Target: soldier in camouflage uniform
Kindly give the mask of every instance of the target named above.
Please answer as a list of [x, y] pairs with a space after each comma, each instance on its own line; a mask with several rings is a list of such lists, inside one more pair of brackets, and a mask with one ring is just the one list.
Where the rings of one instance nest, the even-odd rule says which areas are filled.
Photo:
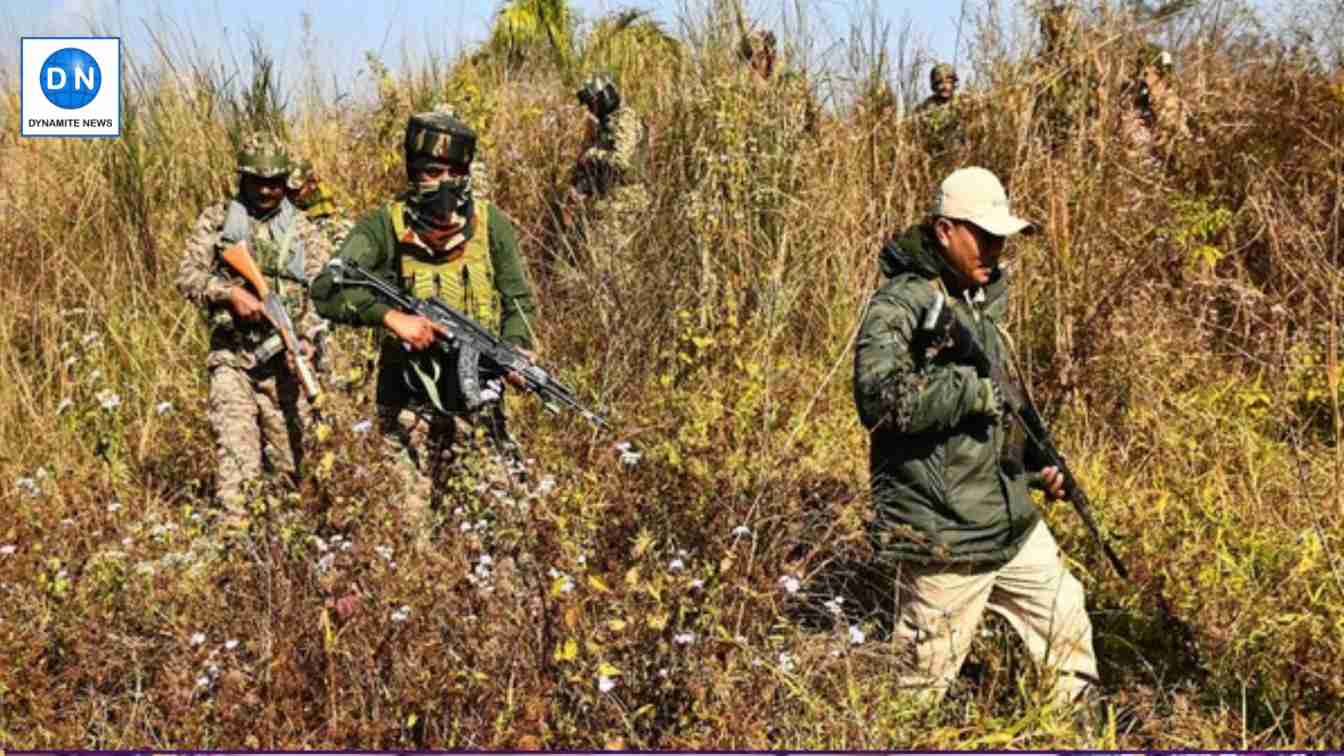
[[930, 79], [931, 94], [914, 110], [918, 131], [925, 145], [925, 150], [931, 154], [940, 154], [963, 139], [960, 127], [960, 119], [955, 100], [958, 78], [956, 71], [950, 64], [940, 63], [931, 68]]
[[[359, 221], [337, 255], [343, 266], [356, 267], [394, 282], [419, 297], [436, 296], [522, 349], [532, 348], [534, 312], [531, 290], [519, 252], [515, 228], [509, 217], [492, 203], [475, 196], [471, 171], [477, 135], [458, 119], [442, 111], [412, 115], [407, 126], [404, 145], [409, 184], [407, 192]], [[509, 486], [512, 472], [498, 402], [469, 414], [457, 375], [456, 354], [437, 347], [439, 333], [427, 318], [395, 310], [366, 288], [341, 284], [340, 267], [330, 265], [313, 284], [312, 295], [319, 313], [331, 320], [352, 325], [384, 328], [376, 391], [380, 427], [390, 457], [403, 480], [402, 511], [425, 524], [434, 500], [446, 495], [468, 509], [480, 501], [479, 491]], [[497, 400], [503, 387], [490, 388]]]
[[583, 147], [571, 179], [569, 216], [576, 207], [580, 210], [575, 224], [584, 238], [594, 265], [603, 268], [615, 260], [620, 250], [630, 243], [649, 207], [650, 200], [641, 176], [648, 138], [647, 131], [637, 111], [623, 102], [610, 76], [594, 75], [587, 80], [576, 96], [588, 111], [587, 128]]
[[819, 116], [816, 104], [804, 79], [797, 71], [783, 69], [777, 66], [777, 39], [772, 31], [760, 30], [743, 36], [738, 51], [739, 58], [752, 74], [751, 79], [757, 86], [769, 86], [774, 88], [778, 97], [777, 102], [784, 106], [776, 115], [778, 127], [788, 132], [794, 131], [812, 133], [816, 130]]
[[1054, 2], [1040, 9], [1040, 26], [1043, 46], [1037, 57], [1031, 82], [1035, 90], [1034, 112], [1044, 141], [1051, 147], [1057, 147], [1073, 134], [1085, 136], [1089, 122], [1097, 116], [1100, 81], [1098, 51], [1089, 49], [1079, 11], [1070, 0]]
[[[986, 608], [1007, 619], [1037, 661], [1058, 675], [1054, 693], [1059, 702], [1071, 702], [1097, 681], [1097, 665], [1082, 584], [1069, 572], [1058, 546], [1027, 491], [1039, 487], [1049, 499], [1063, 498], [1063, 477], [1026, 438], [1006, 407], [1025, 391], [1010, 368], [1007, 335], [997, 323], [1006, 310], [1007, 281], [999, 262], [1007, 238], [1035, 227], [1011, 214], [1007, 195], [996, 176], [981, 167], [954, 171], [943, 183], [929, 217], [883, 247], [878, 261], [887, 281], [870, 299], [855, 347], [854, 394], [861, 421], [870, 432], [870, 474], [875, 516], [870, 530], [877, 554], [893, 568], [899, 596], [896, 633], [908, 644], [910, 665], [901, 684], [938, 701], [958, 674]], [[993, 365], [990, 376], [981, 376], [963, 349], [946, 336], [923, 334], [922, 323], [940, 293], [954, 318], [971, 333]]]
[[331, 256], [327, 239], [285, 198], [286, 180], [292, 166], [285, 148], [274, 136], [258, 133], [245, 138], [238, 159], [239, 188], [236, 197], [213, 204], [201, 213], [187, 242], [177, 279], [178, 290], [202, 311], [209, 325], [209, 416], [216, 440], [216, 495], [230, 527], [246, 525], [248, 495], [262, 473], [263, 457], [273, 471], [294, 478], [301, 462], [304, 428], [309, 420], [309, 407], [274, 329], [263, 316], [261, 302], [240, 276], [218, 254], [234, 242], [243, 241], [274, 292], [280, 295], [310, 357], [314, 357], [311, 336], [321, 325], [298, 278], [312, 279]]
[[329, 186], [318, 174], [310, 160], [302, 159], [295, 163], [288, 179], [286, 195], [290, 202], [308, 218], [327, 239], [332, 249], [338, 248], [348, 234], [353, 225], [339, 209]]
[[1190, 138], [1189, 114], [1183, 102], [1170, 86], [1169, 79], [1173, 63], [1170, 53], [1153, 44], [1144, 44], [1135, 59], [1134, 75], [1129, 84], [1129, 101], [1122, 115], [1121, 132], [1132, 162], [1137, 166], [1155, 168], [1173, 154], [1178, 144]]
[[930, 82], [931, 94], [916, 109], [915, 113], [922, 113], [953, 104], [959, 79], [955, 69], [951, 64], [940, 63], [933, 66], [930, 73]]

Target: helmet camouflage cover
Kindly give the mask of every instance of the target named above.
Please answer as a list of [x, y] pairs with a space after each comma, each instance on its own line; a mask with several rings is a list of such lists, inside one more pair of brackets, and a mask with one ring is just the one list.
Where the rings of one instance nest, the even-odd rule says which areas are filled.
[[248, 134], [242, 142], [238, 156], [238, 169], [240, 173], [265, 178], [273, 178], [288, 174], [292, 168], [289, 155], [285, 146], [274, 134], [259, 131]]
[[291, 190], [296, 191], [300, 189], [311, 179], [315, 176], [313, 163], [307, 159], [303, 159], [292, 162], [291, 169], [287, 182], [287, 187]]
[[760, 30], [745, 35], [742, 40], [739, 51], [740, 57], [746, 61], [752, 60], [759, 54], [774, 54], [776, 46], [776, 38], [773, 32], [766, 30]]
[[477, 137], [474, 131], [451, 113], [435, 111], [412, 115], [408, 121], [404, 143], [405, 158], [408, 165], [427, 159], [439, 160], [456, 165], [469, 165], [475, 157]]
[[577, 93], [577, 99], [598, 118], [605, 118], [620, 107], [620, 95], [611, 77], [601, 73], [597, 73], [590, 76]]
[[940, 63], [932, 67], [930, 74], [930, 82], [932, 87], [936, 88], [941, 80], [950, 78], [955, 84], [958, 78], [955, 68], [951, 64], [945, 63]]

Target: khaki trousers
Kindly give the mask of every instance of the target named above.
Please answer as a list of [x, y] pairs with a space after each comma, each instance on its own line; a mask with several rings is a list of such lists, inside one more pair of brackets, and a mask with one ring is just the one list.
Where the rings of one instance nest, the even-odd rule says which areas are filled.
[[1014, 559], [999, 567], [902, 563], [898, 577], [898, 620], [896, 632], [911, 651], [911, 671], [901, 679], [902, 686], [929, 691], [934, 701], [941, 700], [962, 666], [986, 607], [1007, 620], [1023, 640], [1033, 659], [1057, 675], [1054, 693], [1056, 701], [1069, 704], [1097, 680], [1097, 665], [1082, 585], [1065, 567], [1057, 543], [1044, 522], [1037, 524]]

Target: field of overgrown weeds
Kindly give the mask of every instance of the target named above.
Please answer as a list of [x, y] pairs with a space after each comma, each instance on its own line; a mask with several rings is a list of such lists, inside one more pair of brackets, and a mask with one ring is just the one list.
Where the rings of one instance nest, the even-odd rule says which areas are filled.
[[[1051, 72], [1036, 64], [1034, 26], [1013, 26], [993, 2], [967, 20], [963, 140], [932, 157], [904, 117], [928, 63], [913, 48], [878, 57], [856, 32], [844, 71], [795, 61], [820, 104], [813, 131], [779, 126], [800, 105], [735, 80], [735, 20], [721, 9], [690, 10], [675, 40], [640, 19], [503, 18], [490, 43], [459, 58], [390, 71], [370, 55], [375, 87], [356, 98], [284, 97], [262, 46], [241, 81], [168, 45], [127, 53], [123, 137], [106, 141], [20, 139], [14, 72], [6, 78], [0, 176], [0, 675], [0, 748], [477, 748], [481, 749], [1344, 748], [1344, 478], [1339, 375], [1344, 194], [1344, 95], [1338, 57], [1311, 37], [1331, 27], [1265, 24], [1234, 3], [1211, 0], [1175, 16], [1176, 86], [1194, 113], [1194, 137], [1154, 165], [1135, 165], [1113, 140], [1134, 50], [1165, 27], [1111, 6], [1093, 8], [1074, 64], [1099, 83], [1093, 116], [1047, 136], [1031, 110]], [[279, 123], [358, 216], [402, 188], [401, 136], [407, 114], [450, 99], [483, 133], [497, 201], [517, 221], [540, 304], [544, 362], [613, 418], [614, 438], [512, 396], [509, 415], [532, 466], [527, 490], [491, 493], [442, 511], [429, 539], [403, 525], [373, 431], [368, 334], [338, 334], [342, 358], [307, 453], [302, 491], [260, 495], [251, 537], [224, 543], [208, 527], [212, 476], [202, 321], [171, 285], [187, 232], [201, 207], [231, 191], [235, 139], [248, 126]], [[988, 166], [1045, 233], [1010, 243], [1016, 280], [1010, 325], [1036, 397], [1135, 579], [1121, 581], [1065, 503], [1046, 514], [1087, 591], [1104, 681], [1102, 721], [1079, 729], [1072, 712], [1056, 711], [1007, 625], [987, 622], [954, 694], [936, 711], [921, 711], [895, 687], [900, 654], [889, 634], [890, 587], [868, 561], [867, 441], [851, 401], [852, 340], [867, 297], [880, 281], [875, 256], [882, 240], [920, 218], [935, 186], [954, 166]], [[593, 65], [611, 68], [653, 131], [647, 224], [604, 260], [575, 245], [555, 213], [583, 131], [576, 76]], [[1190, 644], [1158, 608], [1159, 591], [1190, 633]], [[621, 439], [643, 450], [633, 465], [610, 450]], [[807, 35], [782, 33], [787, 50], [809, 50]], [[1337, 2], [1296, 3], [1326, 20]]]

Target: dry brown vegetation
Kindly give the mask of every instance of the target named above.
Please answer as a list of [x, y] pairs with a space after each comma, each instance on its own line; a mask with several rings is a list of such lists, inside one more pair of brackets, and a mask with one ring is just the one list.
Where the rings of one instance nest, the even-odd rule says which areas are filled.
[[[817, 75], [817, 92], [833, 95], [813, 134], [788, 134], [771, 126], [793, 103], [750, 96], [731, 84], [731, 25], [690, 18], [694, 41], [641, 65], [624, 87], [655, 130], [648, 226], [597, 274], [552, 219], [583, 120], [561, 57], [485, 56], [391, 73], [368, 102], [314, 102], [290, 115], [289, 133], [360, 214], [401, 188], [400, 129], [406, 115], [449, 94], [486, 133], [498, 200], [519, 224], [541, 303], [545, 360], [645, 450], [639, 464], [624, 467], [587, 428], [517, 397], [510, 411], [535, 470], [530, 493], [445, 507], [430, 545], [401, 525], [369, 432], [368, 339], [344, 334], [349, 387], [331, 391], [299, 498], [275, 492], [257, 500], [259, 526], [249, 539], [223, 547], [205, 524], [212, 479], [201, 320], [171, 287], [184, 236], [199, 209], [231, 189], [232, 134], [274, 112], [264, 87], [245, 93], [192, 61], [131, 56], [123, 138], [113, 141], [26, 140], [0, 133], [0, 382], [0, 607], [0, 744], [5, 747], [486, 748], [1344, 748], [1344, 472], [1338, 375], [1344, 171], [1344, 95], [1332, 61], [1289, 34], [1210, 20], [1180, 43], [1177, 85], [1195, 113], [1198, 136], [1152, 170], [1129, 163], [1110, 131], [1130, 57], [1144, 29], [1110, 10], [1092, 16], [1098, 120], [1048, 139], [1035, 125], [1032, 34], [1011, 45], [992, 13], [982, 15], [963, 143], [934, 159], [879, 97], [854, 98]], [[893, 685], [900, 652], [887, 637], [882, 584], [865, 567], [866, 441], [850, 400], [851, 335], [877, 276], [879, 241], [920, 217], [934, 184], [956, 164], [992, 168], [1046, 233], [1013, 243], [1017, 278], [1011, 326], [1040, 402], [1137, 580], [1120, 581], [1065, 506], [1046, 513], [1087, 589], [1105, 678], [1105, 717], [1089, 731], [1053, 708], [1011, 635], [992, 622], [976, 644], [963, 687], [937, 712], [920, 712]], [[1190, 660], [1155, 607], [1159, 585], [1194, 632], [1200, 664]], [[866, 63], [894, 80], [910, 80], [913, 59]], [[17, 90], [5, 91], [8, 123], [17, 119]]]

